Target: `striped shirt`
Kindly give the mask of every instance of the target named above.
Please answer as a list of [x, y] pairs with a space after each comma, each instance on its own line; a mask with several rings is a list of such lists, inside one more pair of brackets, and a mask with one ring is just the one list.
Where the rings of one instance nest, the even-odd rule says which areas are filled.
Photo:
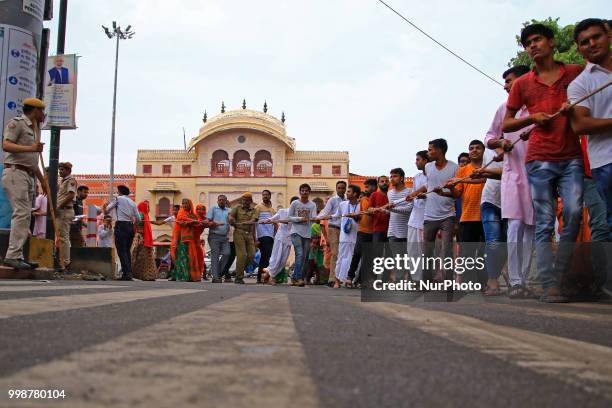
[[[255, 215], [258, 221], [264, 221], [270, 219], [276, 212], [274, 208], [270, 205], [269, 207], [262, 203], [260, 203], [255, 207], [256, 215]], [[256, 229], [256, 234], [258, 239], [264, 237], [274, 237], [274, 224], [257, 224]]]
[[412, 202], [406, 202], [405, 199], [413, 190], [410, 188], [405, 188], [400, 191], [393, 189], [388, 191], [387, 196], [390, 203], [398, 203], [398, 205], [390, 210], [390, 214], [389, 225], [387, 233], [387, 237], [403, 238], [407, 238], [407, 231], [408, 223], [412, 209]]

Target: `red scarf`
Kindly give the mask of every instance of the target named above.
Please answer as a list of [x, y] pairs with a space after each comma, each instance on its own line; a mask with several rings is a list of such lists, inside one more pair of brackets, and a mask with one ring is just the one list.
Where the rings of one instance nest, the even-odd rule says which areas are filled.
[[144, 245], [147, 247], [153, 247], [153, 241], [151, 224], [149, 216], [149, 205], [148, 201], [144, 201], [139, 203], [137, 207], [143, 219], [143, 229]]

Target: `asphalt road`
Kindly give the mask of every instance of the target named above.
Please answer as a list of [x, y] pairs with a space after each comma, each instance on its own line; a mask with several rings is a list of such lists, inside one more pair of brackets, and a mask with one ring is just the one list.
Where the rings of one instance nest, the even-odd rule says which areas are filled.
[[[455, 406], [478, 407], [504, 406], [607, 407], [612, 405], [612, 305], [591, 303], [545, 305], [529, 300], [511, 301], [506, 298], [484, 299], [474, 293], [454, 303], [416, 301], [405, 304], [386, 302], [362, 302], [359, 290], [256, 285], [247, 279], [247, 285], [163, 282], [0, 281], [0, 406], [147, 407], [386, 407]], [[9, 390], [64, 390], [64, 399], [9, 399]]]

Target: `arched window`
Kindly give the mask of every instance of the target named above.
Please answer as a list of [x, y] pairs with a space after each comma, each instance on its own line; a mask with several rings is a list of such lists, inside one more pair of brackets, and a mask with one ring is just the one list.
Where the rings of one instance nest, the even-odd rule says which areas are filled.
[[170, 214], [170, 207], [171, 207], [169, 198], [163, 197], [158, 201], [157, 208], [157, 217], [168, 217]]
[[227, 152], [223, 150], [217, 150], [212, 154], [211, 165], [211, 171], [212, 175], [216, 175], [225, 176], [229, 175], [230, 165], [229, 156]]
[[268, 176], [268, 177], [272, 175], [272, 165], [273, 167], [272, 158], [270, 152], [265, 150], [261, 150], [256, 152], [254, 159], [255, 169], [255, 175], [258, 176]]
[[234, 153], [233, 160], [234, 174], [240, 176], [250, 176], [251, 166], [250, 155], [247, 151], [243, 150], [239, 150]]

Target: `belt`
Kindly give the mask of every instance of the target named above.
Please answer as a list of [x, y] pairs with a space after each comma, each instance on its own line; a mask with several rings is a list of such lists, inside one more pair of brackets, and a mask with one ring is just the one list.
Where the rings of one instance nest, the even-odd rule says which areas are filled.
[[338, 226], [329, 224], [329, 227], [339, 229], [341, 228]]
[[33, 177], [34, 175], [34, 171], [28, 167], [23, 165], [17, 164], [11, 164], [5, 163], [4, 166], [5, 169], [13, 168], [16, 169], [21, 170], [27, 173], [31, 176]]

